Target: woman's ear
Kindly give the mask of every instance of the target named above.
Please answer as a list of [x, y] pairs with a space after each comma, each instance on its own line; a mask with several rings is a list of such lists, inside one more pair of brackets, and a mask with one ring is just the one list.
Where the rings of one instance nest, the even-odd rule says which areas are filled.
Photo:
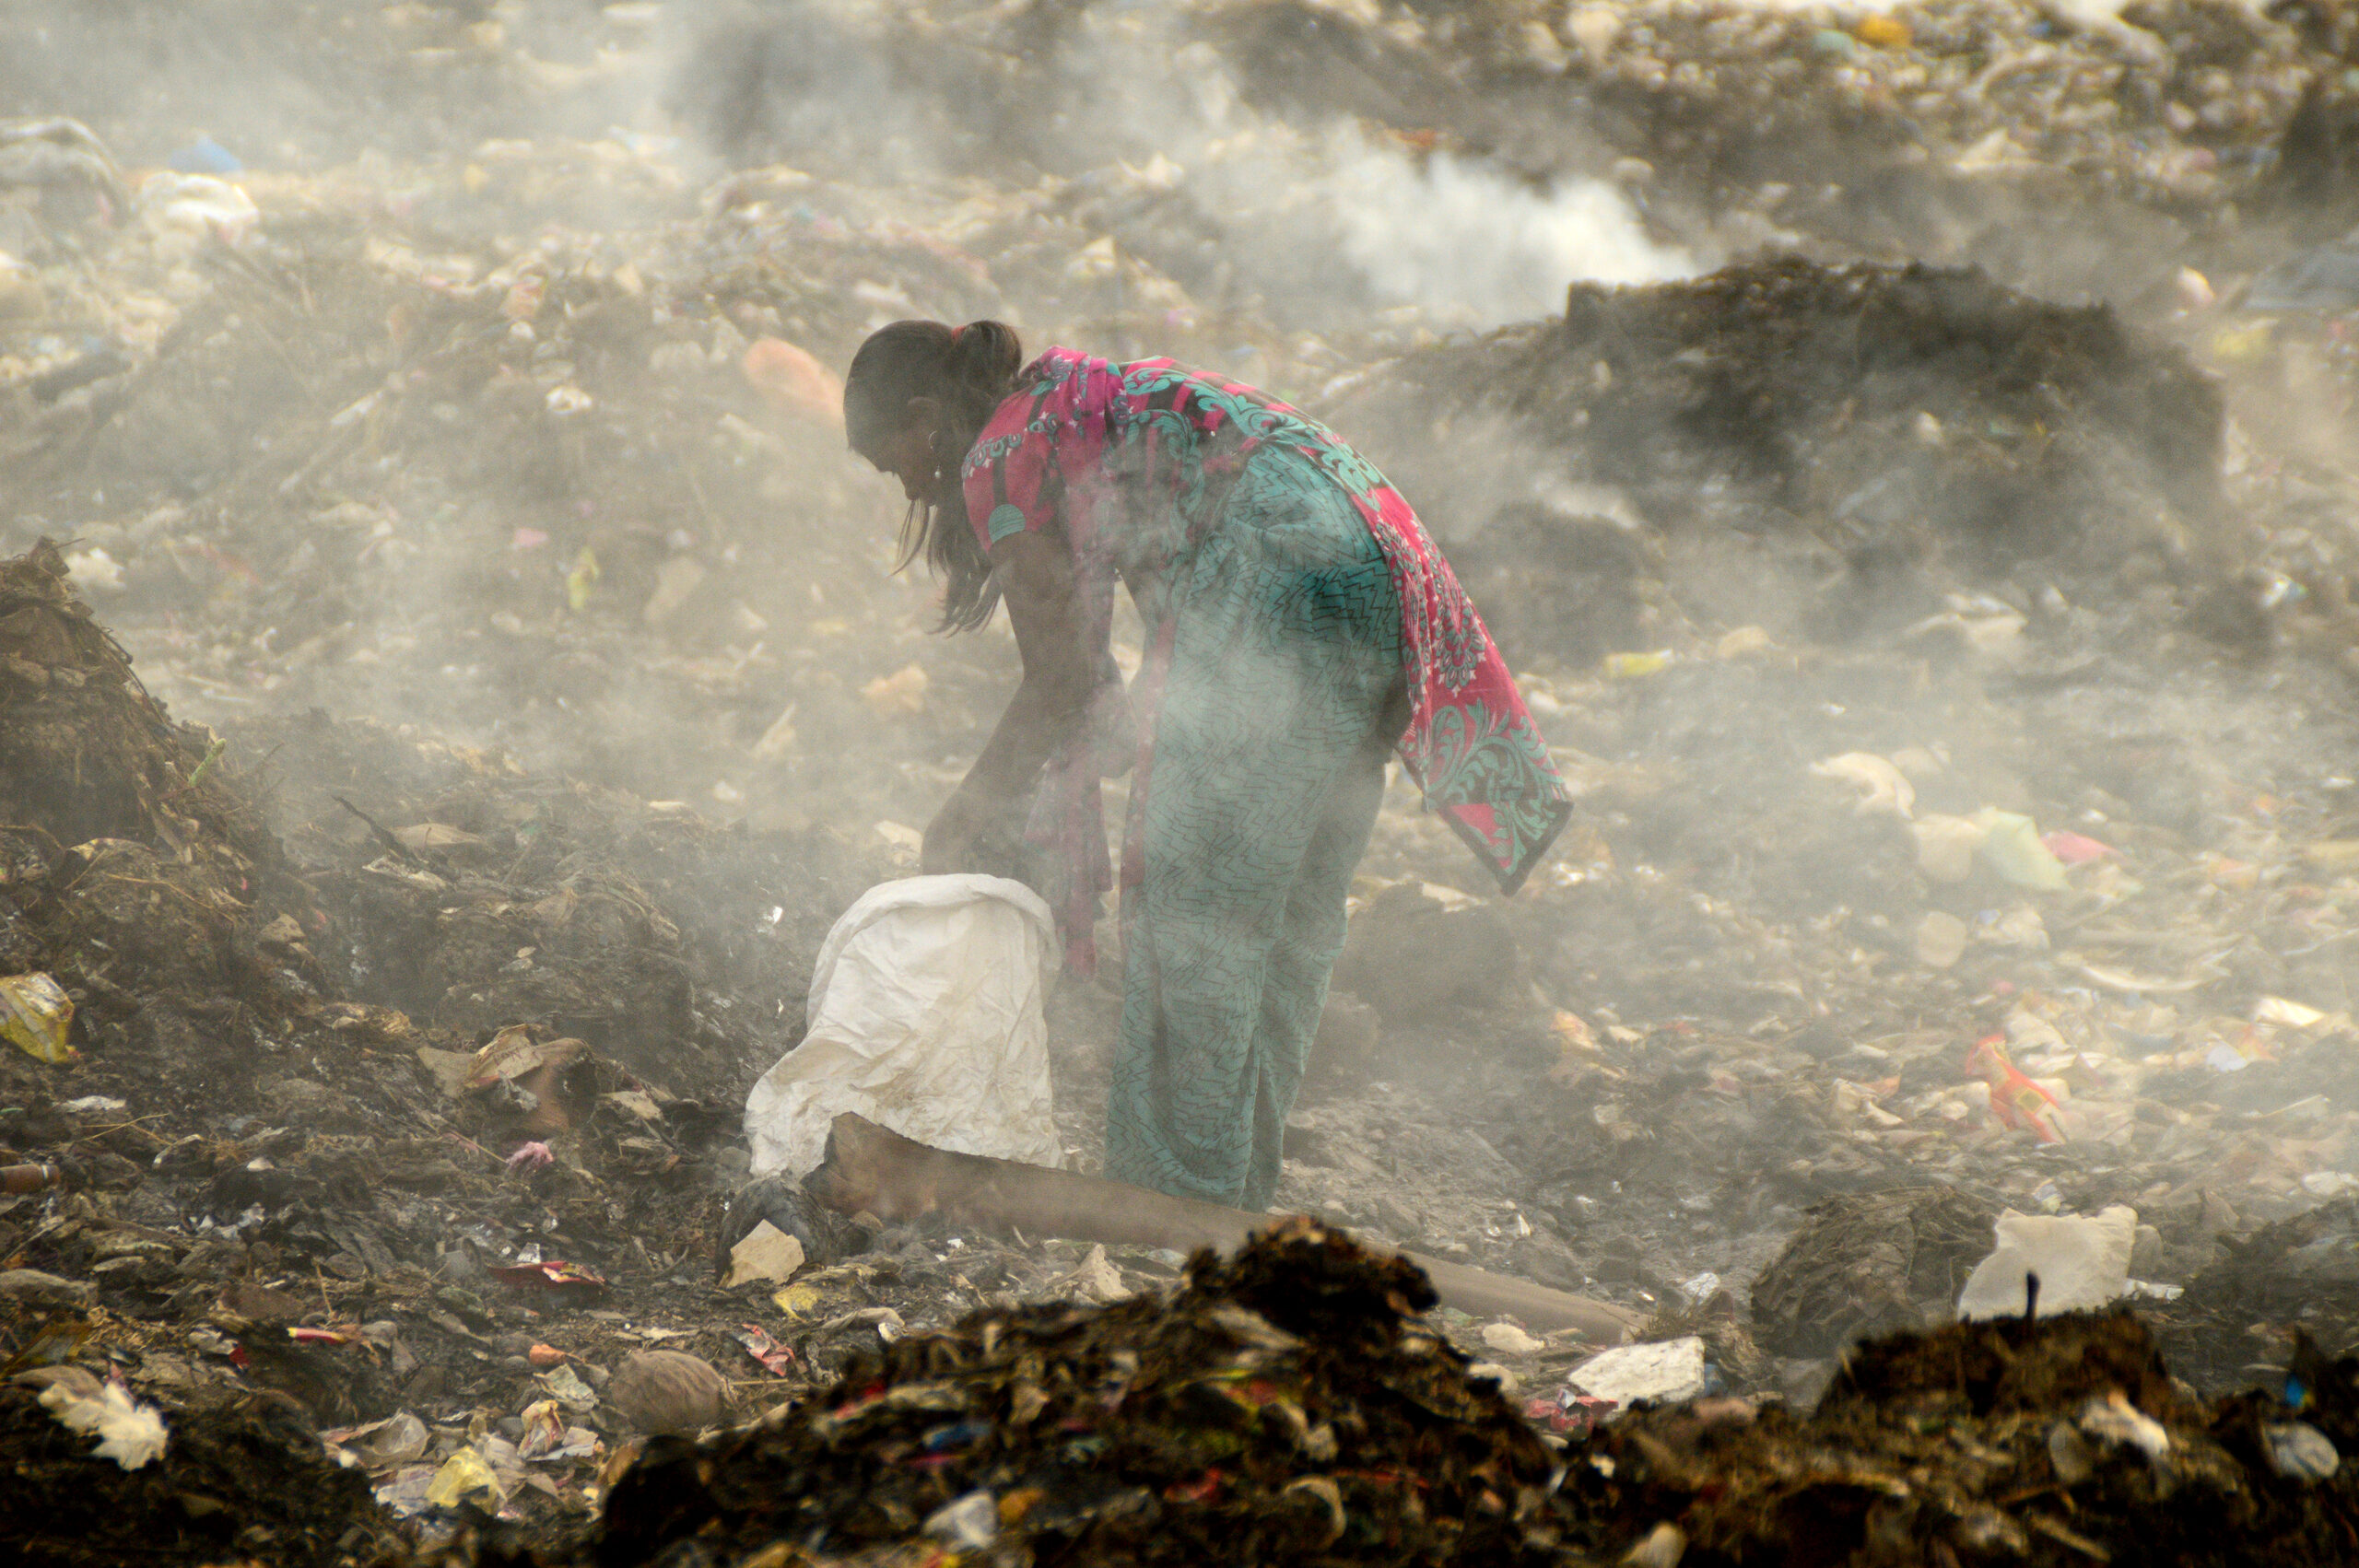
[[907, 427], [921, 435], [930, 446], [942, 427], [943, 404], [939, 399], [930, 396], [918, 396], [910, 399], [907, 405]]

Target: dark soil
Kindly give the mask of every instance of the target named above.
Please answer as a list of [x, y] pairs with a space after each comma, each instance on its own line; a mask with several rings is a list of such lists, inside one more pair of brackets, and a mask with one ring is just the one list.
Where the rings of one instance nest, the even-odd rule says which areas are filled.
[[266, 1397], [249, 1398], [237, 1406], [185, 1417], [174, 1422], [164, 1456], [133, 1472], [88, 1457], [95, 1439], [69, 1433], [26, 1388], [0, 1386], [0, 1520], [8, 1560], [26, 1568], [111, 1568], [124, 1564], [246, 1562], [283, 1568], [331, 1568], [376, 1561], [401, 1549], [398, 1534], [373, 1501], [362, 1474], [339, 1468], [322, 1452], [311, 1427], [290, 1405]]
[[[1675, 1520], [1689, 1564], [2021, 1562], [2337, 1562], [2349, 1560], [2354, 1483], [2346, 1467], [2329, 1483], [2278, 1477], [2264, 1457], [2261, 1427], [2294, 1418], [2259, 1397], [2208, 1407], [2177, 1392], [2140, 1321], [2117, 1314], [1959, 1327], [1864, 1344], [1812, 1415], [1698, 1406], [1640, 1413], [1601, 1433], [1567, 1481], [1575, 1512], [1609, 1524], [1594, 1539], [1610, 1550]], [[2113, 1400], [2160, 1425], [2169, 1447], [2157, 1459], [2104, 1434]], [[2348, 1421], [2348, 1405], [2303, 1412], [2322, 1431]]]

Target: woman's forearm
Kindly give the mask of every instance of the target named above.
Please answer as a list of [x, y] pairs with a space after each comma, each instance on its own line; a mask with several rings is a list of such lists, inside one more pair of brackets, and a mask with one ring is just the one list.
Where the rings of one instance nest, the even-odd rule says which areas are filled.
[[960, 789], [979, 806], [1009, 806], [1029, 791], [1054, 749], [1078, 731], [1086, 706], [1086, 692], [1074, 693], [1069, 680], [1040, 678], [1027, 673]]

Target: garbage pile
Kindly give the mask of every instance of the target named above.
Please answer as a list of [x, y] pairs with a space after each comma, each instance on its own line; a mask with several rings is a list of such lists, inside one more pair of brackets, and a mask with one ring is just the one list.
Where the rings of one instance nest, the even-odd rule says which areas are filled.
[[[727, 833], [690, 813], [533, 775], [503, 756], [312, 716], [229, 741], [170, 720], [69, 585], [68, 558], [50, 544], [0, 566], [10, 718], [5, 976], [0, 976], [0, 1368], [77, 1375], [163, 1433], [162, 1468], [100, 1489], [110, 1516], [70, 1551], [64, 1524], [22, 1549], [96, 1562], [123, 1543], [194, 1559], [231, 1547], [271, 1562], [341, 1561], [421, 1512], [489, 1495], [513, 1517], [586, 1512], [609, 1433], [630, 1432], [627, 1392], [602, 1416], [590, 1414], [620, 1357], [700, 1331], [665, 1325], [712, 1275], [712, 1218], [748, 1078], [778, 1052], [775, 1020], [803, 984], [812, 920], [830, 918], [838, 875], [863, 885], [875, 874], [821, 837]], [[45, 1488], [90, 1452], [64, 1447], [50, 1411], [8, 1394], [11, 1475]], [[302, 785], [274, 794], [254, 758], [299, 766]], [[239, 1451], [288, 1444], [294, 1454], [239, 1468]], [[707, 1322], [706, 1353], [746, 1352]], [[353, 1468], [332, 1471], [318, 1456], [324, 1433]], [[12, 1519], [76, 1519], [28, 1505]], [[289, 838], [263, 826], [265, 798]]]
[[10, 743], [0, 778], [7, 801], [5, 942], [0, 965], [17, 975], [62, 976], [65, 1006], [49, 1031], [20, 1021], [10, 1031], [28, 1053], [53, 1063], [72, 1058], [65, 1029], [77, 1001], [86, 1008], [81, 1036], [156, 1063], [191, 1064], [206, 1052], [198, 1026], [226, 1044], [256, 1018], [280, 1020], [319, 998], [324, 977], [308, 945], [325, 921], [222, 761], [227, 746], [205, 731], [175, 724], [133, 674], [125, 653], [69, 588], [71, 562], [46, 539], [29, 553], [0, 564], [0, 639], [10, 718]]
[[2305, 1340], [2330, 1354], [2359, 1343], [2359, 1309], [2350, 1285], [2359, 1275], [2359, 1201], [2345, 1196], [2225, 1242], [2219, 1258], [2189, 1280], [2182, 1294], [2155, 1312], [2157, 1340], [2176, 1367], [2212, 1387], [2231, 1386], [2260, 1370], [2295, 1359], [2287, 1353]]
[[[70, 1479], [189, 1559], [364, 1554], [344, 1483], [297, 1521], [175, 1464], [264, 1430], [318, 1447], [429, 1546], [472, 1523], [557, 1554], [648, 1433], [781, 1414], [727, 1447], [766, 1492], [697, 1482], [683, 1447], [655, 1466], [739, 1544], [803, 1508], [844, 1554], [992, 1527], [1164, 1550], [1138, 1521], [1197, 1517], [1313, 1543], [1340, 1507], [1423, 1541], [1576, 1551], [1809, 1556], [1811, 1518], [1872, 1520], [1964, 1561], [2168, 1531], [2107, 1444], [2139, 1428], [2083, 1382], [2006, 1413], [1931, 1364], [2017, 1341], [1943, 1328], [2001, 1212], [2060, 1221], [2130, 1208], [2134, 1313], [2205, 1396], [2259, 1385], [2260, 1439], [2309, 1464], [2341, 1406], [2284, 1404], [2359, 1336], [2341, 1308], [2359, 1160], [2352, 521], [2350, 314], [2310, 286], [2347, 198], [2348, 22], [2323, 7], [2139, 4], [2112, 20], [1977, 0], [1858, 12], [1741, 6], [747, 8], [700, 52], [701, 18], [513, 3], [143, 17], [154, 76], [126, 97], [62, 43], [101, 6], [0, 21], [0, 94], [45, 111], [0, 129], [0, 459], [12, 481], [0, 599], [1, 1363], [72, 1367], [170, 1433], [162, 1458], [126, 1471], [51, 1409], [6, 1394], [7, 1463]], [[820, 936], [865, 889], [900, 872], [1016, 677], [1011, 638], [930, 638], [927, 585], [888, 575], [898, 498], [843, 454], [831, 380], [871, 326], [906, 314], [1017, 319], [1029, 343], [1185, 357], [1273, 388], [1365, 441], [1433, 521], [1498, 634], [1580, 803], [1573, 829], [1515, 901], [1491, 900], [1405, 783], [1387, 796], [1287, 1154], [1282, 1208], [1649, 1316], [1640, 1363], [1511, 1320], [1343, 1315], [1391, 1349], [1360, 1368], [1268, 1352], [1309, 1381], [1230, 1428], [1220, 1455], [1146, 1442], [1239, 1400], [1134, 1428], [1142, 1512], [1058, 1515], [1091, 1456], [1041, 1423], [924, 1444], [984, 1418], [879, 1403], [826, 1446], [815, 1433], [874, 1383], [981, 1388], [1034, 1334], [1098, 1355], [1251, 1352], [1204, 1316], [1250, 1292], [1274, 1334], [1311, 1310], [1229, 1271], [1169, 1318], [1186, 1259], [1144, 1249], [865, 1223], [741, 1248], [745, 1092], [796, 1041]], [[1458, 1485], [1497, 1453], [1503, 1512], [1311, 1465], [1283, 1410], [1346, 1388]], [[1068, 984], [1046, 1011], [1062, 1163], [1093, 1170], [1118, 996]], [[2189, 1453], [2236, 1457], [2271, 1550], [2294, 1517], [2224, 1410], [2157, 1398], [2121, 1327], [2094, 1329], [2134, 1408]], [[1940, 1425], [1811, 1406], [1856, 1335], [1919, 1331]], [[1537, 1513], [1515, 1491], [1574, 1457], [1608, 1386], [1761, 1401], [1624, 1416]], [[368, 122], [258, 89], [228, 105], [205, 63], [235, 54], [347, 86]], [[1368, 1392], [1419, 1340], [1438, 1410]], [[1511, 253], [1532, 273], [1475, 311], [1458, 285]], [[672, 1540], [657, 1489], [631, 1482], [629, 1529]], [[985, 1471], [1047, 1464], [1038, 1517]], [[1722, 1514], [1680, 1457], [1700, 1451], [1739, 1480]], [[1502, 1408], [1570, 1447], [1539, 1472]], [[1978, 1509], [1900, 1515], [1899, 1486]]]
[[[1785, 1562], [2102, 1561], [2160, 1550], [2224, 1562], [2341, 1560], [2338, 1526], [2355, 1482], [2340, 1456], [2359, 1439], [2359, 1362], [2306, 1359], [2289, 1387], [2205, 1402], [2173, 1379], [2144, 1326], [2125, 1312], [2001, 1320], [1873, 1339], [1858, 1349], [1815, 1410], [1701, 1391], [1567, 1400], [1582, 1419], [1543, 1436], [1517, 1419], [1490, 1379], [1411, 1316], [1432, 1303], [1421, 1277], [1305, 1220], [1276, 1226], [1225, 1264], [1200, 1255], [1177, 1291], [1117, 1303], [992, 1309], [860, 1356], [814, 1398], [726, 1435], [659, 1441], [616, 1482], [598, 1528], [561, 1561], [612, 1564], [759, 1562], [786, 1551], [816, 1563], [920, 1562], [961, 1555], [1076, 1554], [1094, 1562], [1174, 1562], [1218, 1551], [1248, 1560], [1740, 1562], [1768, 1554]], [[517, 1562], [493, 1537], [462, 1541], [451, 1562]], [[1598, 1356], [1573, 1372], [1568, 1388], [1607, 1387]]]
[[843, 1378], [808, 1403], [713, 1447], [655, 1446], [614, 1490], [590, 1561], [641, 1562], [691, 1539], [719, 1561], [737, 1561], [785, 1540], [819, 1561], [886, 1561], [890, 1550], [1072, 1551], [1090, 1561], [1181, 1562], [1219, 1555], [1270, 1562], [1309, 1553], [1341, 1561], [1479, 1561], [1546, 1550], [1555, 1531], [1543, 1500], [1554, 1457], [1494, 1390], [1468, 1384], [1464, 1358], [1402, 1316], [1431, 1305], [1432, 1292], [1413, 1266], [1367, 1255], [1344, 1236], [1298, 1220], [1276, 1227], [1226, 1262], [1200, 1254], [1179, 1292], [1104, 1308], [1048, 1305], [970, 1316], [947, 1333], [909, 1338], [850, 1364]]
[[[1666, 579], [1659, 593], [1702, 619], [1724, 624], [1765, 602], [1798, 605], [1809, 640], [1824, 644], [1902, 627], [1942, 612], [1944, 594], [1982, 592], [2008, 577], [2057, 583], [2074, 597], [2190, 572], [2213, 579], [2231, 566], [2218, 473], [2222, 416], [2218, 391], [2174, 347], [2137, 341], [2105, 308], [2066, 309], [2010, 291], [1973, 271], [1823, 265], [1790, 255], [1732, 266], [1696, 282], [1617, 290], [1576, 285], [1562, 318], [1409, 356], [1344, 398], [1336, 413], [1430, 509], [1518, 645], [1594, 660], [1594, 610], [1603, 610], [1605, 634], [1637, 632], [1641, 579]], [[1619, 554], [1622, 604], [1596, 604], [1595, 581]], [[1567, 573], [1591, 591], [1562, 603]], [[1502, 509], [1509, 525], [1495, 541], [1485, 529]]]
[[1674, 1], [1635, 7], [1575, 6], [1542, 32], [1526, 26], [1531, 73], [1555, 68], [1592, 98], [1606, 138], [1647, 163], [1641, 178], [1668, 186], [1667, 201], [1731, 206], [1761, 240], [1804, 239], [1881, 258], [1978, 263], [2045, 296], [2129, 298], [2169, 288], [2172, 248], [2194, 243], [2209, 257], [2239, 243], [2224, 203], [2261, 206], [2287, 170], [2274, 150], [2306, 86], [2339, 75], [2331, 47], [2301, 8], [2267, 9], [2195, 0], [2065, 10], [1993, 2], [1818, 11]]
[[92, 1455], [92, 1440], [61, 1422], [33, 1387], [18, 1383], [0, 1387], [0, 1512], [11, 1522], [6, 1533], [11, 1561], [30, 1568], [92, 1568], [128, 1562], [188, 1562], [261, 1561], [299, 1568], [393, 1560], [405, 1550], [398, 1527], [374, 1503], [362, 1473], [339, 1468], [320, 1447], [306, 1422], [287, 1404], [258, 1399], [243, 1410], [214, 1410], [175, 1420], [159, 1454], [131, 1466]]
[[2315, 1371], [2302, 1390], [2261, 1390], [2212, 1403], [2192, 1398], [2172, 1378], [2145, 1328], [2127, 1313], [1973, 1324], [1872, 1340], [1855, 1351], [1832, 1388], [1808, 1415], [1726, 1398], [1639, 1411], [1606, 1426], [1569, 1460], [1561, 1505], [1593, 1532], [1576, 1539], [1643, 1562], [1716, 1564], [1766, 1560], [1801, 1563], [2009, 1561], [2057, 1564], [2145, 1560], [2321, 1563], [2346, 1560], [2354, 1473], [2342, 1457], [2359, 1439], [2352, 1361]]

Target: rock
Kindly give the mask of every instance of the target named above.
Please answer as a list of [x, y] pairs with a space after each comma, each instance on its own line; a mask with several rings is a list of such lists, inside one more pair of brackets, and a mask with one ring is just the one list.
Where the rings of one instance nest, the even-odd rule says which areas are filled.
[[2306, 1422], [2293, 1422], [2270, 1424], [2262, 1429], [2271, 1466], [2282, 1477], [2312, 1482], [2327, 1480], [2335, 1475], [2340, 1466], [2340, 1455], [2333, 1442], [2315, 1427]]
[[1620, 1560], [1625, 1568], [1676, 1568], [1684, 1554], [1686, 1538], [1679, 1527], [1668, 1522], [1658, 1523], [1644, 1538], [1632, 1546]]
[[629, 1430], [653, 1434], [688, 1434], [719, 1422], [728, 1403], [728, 1386], [718, 1371], [700, 1358], [680, 1352], [658, 1350], [633, 1352], [614, 1374], [606, 1392], [606, 1401]]
[[1517, 1325], [1502, 1321], [1485, 1326], [1481, 1336], [1485, 1344], [1496, 1352], [1506, 1355], [1527, 1356], [1535, 1355], [1545, 1348], [1545, 1343]]
[[1621, 1347], [1604, 1352], [1575, 1366], [1568, 1378], [1574, 1387], [1594, 1398], [1612, 1399], [1625, 1408], [1639, 1400], [1672, 1402], [1695, 1398], [1706, 1391], [1705, 1348], [1702, 1337], [1690, 1335], [1676, 1340]]
[[765, 1219], [731, 1248], [729, 1271], [722, 1282], [725, 1289], [754, 1281], [784, 1282], [805, 1264], [804, 1247], [796, 1237], [780, 1230]]
[[1389, 1194], [1378, 1196], [1375, 1205], [1378, 1222], [1396, 1238], [1414, 1241], [1423, 1235], [1425, 1227], [1424, 1218], [1417, 1211]]
[[1050, 1281], [1048, 1287], [1050, 1293], [1110, 1305], [1128, 1299], [1134, 1293], [1123, 1282], [1120, 1270], [1110, 1261], [1102, 1244], [1094, 1244], [1082, 1261], [1068, 1272]]
[[1508, 1270], [1541, 1284], [1569, 1292], [1579, 1292], [1588, 1285], [1588, 1278], [1563, 1245], [1539, 1235], [1519, 1238], [1509, 1246]]
[[1352, 919], [1344, 950], [1335, 967], [1334, 980], [1371, 1006], [1385, 1024], [1431, 1022], [1454, 1015], [1468, 1006], [1484, 1006], [1511, 993], [1519, 962], [1518, 945], [1502, 912], [1490, 904], [1470, 900], [1450, 904], [1427, 893], [1420, 883], [1397, 883], [1372, 897]]
[[[826, 1268], [867, 1248], [869, 1240], [865, 1232], [807, 1197], [796, 1178], [778, 1172], [757, 1178], [734, 1191], [727, 1202], [720, 1236], [724, 1246], [731, 1248], [765, 1223], [801, 1244], [804, 1261], [813, 1268]], [[732, 1251], [720, 1254], [722, 1271], [727, 1271]]]
[[925, 1535], [961, 1551], [980, 1551], [989, 1547], [997, 1537], [1000, 1520], [996, 1501], [989, 1491], [978, 1491], [968, 1493], [927, 1516], [922, 1527]]
[[76, 1306], [87, 1304], [93, 1296], [95, 1288], [88, 1282], [71, 1281], [39, 1270], [19, 1269], [0, 1271], [0, 1298], [39, 1308]]

